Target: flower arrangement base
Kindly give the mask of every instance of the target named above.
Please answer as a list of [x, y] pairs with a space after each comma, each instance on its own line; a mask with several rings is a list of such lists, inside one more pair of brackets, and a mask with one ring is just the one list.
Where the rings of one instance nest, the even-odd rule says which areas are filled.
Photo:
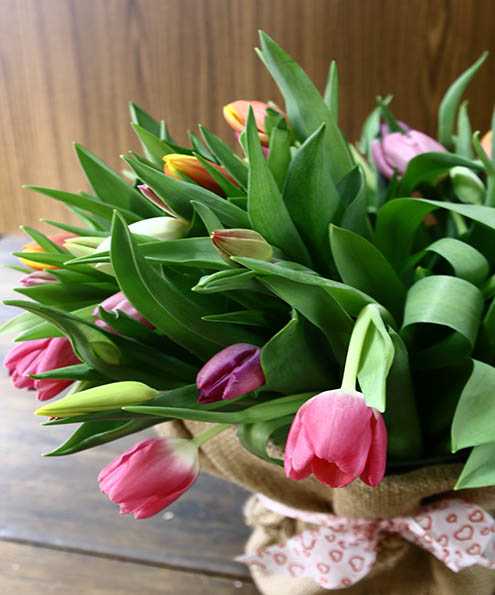
[[[358, 479], [346, 487], [336, 489], [328, 488], [311, 477], [302, 481], [294, 481], [287, 478], [282, 468], [260, 459], [246, 451], [239, 443], [233, 427], [204, 444], [199, 451], [202, 470], [235, 483], [285, 505], [302, 510], [326, 513], [351, 518], [385, 519], [417, 513], [425, 504], [438, 500], [455, 497], [478, 505], [491, 514], [495, 513], [495, 487], [452, 491], [460, 472], [461, 464], [447, 464], [424, 467], [403, 474], [386, 476], [379, 486], [371, 488]], [[396, 534], [379, 542], [376, 562], [366, 577], [352, 586], [331, 591], [325, 589], [309, 578], [295, 578], [251, 568], [253, 578], [262, 595], [322, 595], [331, 592], [353, 595], [474, 595], [493, 595], [495, 588], [495, 571], [476, 565], [455, 573], [429, 552], [403, 539]], [[308, 528], [308, 524], [267, 510], [254, 496], [247, 503], [245, 513], [247, 523], [254, 528], [246, 547], [247, 554], [284, 541]], [[199, 422], [172, 421], [157, 427], [158, 432], [163, 435], [190, 438], [200, 432], [206, 425]]]

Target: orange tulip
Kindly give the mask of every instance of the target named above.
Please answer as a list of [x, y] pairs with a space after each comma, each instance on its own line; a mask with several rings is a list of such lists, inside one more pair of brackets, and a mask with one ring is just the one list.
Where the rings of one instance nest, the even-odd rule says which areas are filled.
[[[164, 168], [164, 173], [169, 176], [182, 180], [181, 173], [194, 180], [199, 185], [221, 196], [226, 196], [221, 188], [204, 166], [196, 157], [182, 154], [169, 154], [162, 157], [165, 163]], [[238, 185], [225, 169], [211, 162], [211, 166], [221, 173], [231, 182], [237, 186]]]
[[[273, 106], [263, 102], [255, 101], [237, 100], [225, 106], [223, 109], [224, 118], [234, 131], [240, 133], [244, 129], [250, 105], [252, 107], [261, 144], [264, 146], [269, 146], [269, 137], [266, 131], [265, 124], [266, 109]], [[276, 109], [287, 119], [286, 114], [276, 107]]]
[[[60, 268], [53, 265], [33, 261], [23, 258], [19, 258], [22, 264], [30, 268], [38, 270], [51, 269], [55, 269]], [[62, 247], [65, 241], [69, 238], [76, 237], [76, 235], [71, 233], [62, 233], [49, 236], [48, 237], [51, 241]], [[46, 252], [36, 241], [32, 241], [22, 246], [22, 251], [27, 253], [38, 252]]]
[[492, 158], [492, 132], [490, 129], [483, 137], [480, 144], [483, 149], [489, 158]]

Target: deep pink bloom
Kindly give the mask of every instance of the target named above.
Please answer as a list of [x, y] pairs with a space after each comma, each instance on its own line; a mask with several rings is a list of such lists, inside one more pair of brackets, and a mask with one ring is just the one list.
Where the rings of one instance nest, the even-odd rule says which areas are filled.
[[69, 341], [66, 337], [57, 337], [44, 339], [24, 341], [10, 351], [4, 361], [15, 387], [32, 389], [37, 390], [37, 398], [42, 401], [50, 399], [58, 394], [71, 384], [72, 380], [56, 379], [32, 379], [26, 375], [31, 374], [39, 374], [59, 368], [79, 364], [80, 360], [76, 356]]
[[289, 433], [285, 450], [284, 468], [287, 476], [296, 480], [304, 479], [312, 473], [321, 482], [331, 487], [343, 487], [359, 477], [367, 484], [374, 487], [382, 480], [385, 471], [387, 444], [387, 433], [381, 413], [366, 405], [364, 397], [360, 392], [338, 389], [320, 393], [303, 404], [296, 414]]
[[[106, 311], [116, 312], [119, 310], [150, 328], [154, 328], [154, 326], [139, 313], [126, 298], [124, 294], [121, 291], [105, 299], [99, 306]], [[114, 331], [104, 322], [98, 318], [94, 323], [96, 325], [107, 330]], [[92, 312], [93, 316], [98, 317], [98, 306]]]
[[406, 133], [396, 132], [391, 133], [384, 136], [381, 141], [377, 139], [373, 140], [371, 144], [371, 153], [377, 167], [382, 174], [389, 179], [393, 177], [394, 168], [397, 168], [399, 176], [406, 171], [409, 161], [421, 154], [431, 152], [448, 152], [442, 145], [432, 138], [421, 132], [416, 130], [411, 130]]
[[199, 463], [197, 447], [189, 441], [176, 438], [152, 438], [140, 442], [105, 467], [98, 476], [102, 493], [107, 494], [112, 501], [120, 504], [120, 514], [134, 513], [136, 519], [146, 518], [154, 515], [181, 496], [194, 482], [199, 474]]
[[40, 270], [26, 275], [19, 279], [20, 284], [25, 287], [32, 287], [49, 284], [57, 282], [57, 278], [46, 270]]
[[214, 402], [219, 400], [236, 398], [253, 390], [265, 383], [265, 377], [260, 362], [261, 348], [250, 344], [240, 343], [231, 345], [214, 355], [202, 368], [198, 373], [196, 383], [200, 391], [199, 402], [204, 403]]

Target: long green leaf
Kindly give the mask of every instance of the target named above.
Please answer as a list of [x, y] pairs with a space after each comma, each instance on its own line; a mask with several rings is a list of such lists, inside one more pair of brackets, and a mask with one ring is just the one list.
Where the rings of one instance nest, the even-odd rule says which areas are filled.
[[455, 490], [471, 488], [477, 488], [495, 485], [495, 442], [474, 447], [469, 457], [455, 486]]
[[243, 424], [239, 426], [237, 435], [242, 446], [251, 453], [265, 461], [283, 466], [283, 461], [269, 456], [267, 453], [267, 444], [274, 433], [284, 427], [289, 427], [293, 419], [292, 415], [265, 421], [259, 422], [252, 424]]
[[248, 168], [246, 164], [226, 143], [216, 136], [203, 126], [200, 125], [199, 127], [206, 143], [216, 158], [227, 170], [230, 174], [240, 185], [242, 189], [247, 190], [248, 184]]
[[308, 252], [288, 212], [277, 184], [268, 166], [266, 159], [263, 154], [251, 106], [247, 120], [247, 147], [250, 167], [249, 172], [248, 197], [248, 213], [251, 226], [257, 231], [270, 243], [278, 247], [286, 254], [296, 261], [305, 264], [310, 264], [311, 262]]

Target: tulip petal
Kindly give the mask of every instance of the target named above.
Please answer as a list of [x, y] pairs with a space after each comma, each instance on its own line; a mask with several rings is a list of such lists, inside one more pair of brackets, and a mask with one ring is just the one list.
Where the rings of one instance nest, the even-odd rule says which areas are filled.
[[394, 176], [394, 169], [389, 164], [386, 159], [382, 145], [380, 141], [376, 139], [371, 142], [370, 149], [371, 154], [374, 161], [379, 171], [386, 177], [390, 179]]
[[381, 481], [385, 473], [387, 445], [387, 433], [384, 421], [382, 415], [378, 413], [373, 416], [372, 425], [372, 440], [366, 465], [364, 470], [360, 477], [366, 484], [372, 487], [376, 487]]

